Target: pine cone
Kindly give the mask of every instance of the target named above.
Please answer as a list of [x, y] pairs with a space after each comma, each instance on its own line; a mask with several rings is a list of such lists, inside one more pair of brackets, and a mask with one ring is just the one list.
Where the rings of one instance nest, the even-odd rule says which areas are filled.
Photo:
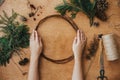
[[96, 7], [97, 11], [104, 11], [108, 9], [108, 2], [105, 1], [107, 0], [97, 0]]
[[104, 13], [106, 12], [96, 12], [96, 17], [103, 21], [107, 21], [107, 19], [108, 19], [106, 14]]
[[95, 14], [97, 18], [98, 18], [103, 21], [107, 21], [107, 16], [105, 12], [108, 8], [108, 2], [105, 0], [97, 0], [96, 7], [95, 6], [96, 11], [96, 14]]

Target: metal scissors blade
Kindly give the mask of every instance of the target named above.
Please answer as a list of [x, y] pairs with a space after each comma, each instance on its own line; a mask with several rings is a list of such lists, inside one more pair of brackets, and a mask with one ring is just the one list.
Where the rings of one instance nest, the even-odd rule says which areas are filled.
[[108, 80], [108, 79], [105, 75], [104, 64], [104, 60], [103, 49], [103, 43], [101, 38], [101, 46], [102, 48], [101, 48], [100, 61], [100, 73], [99, 71], [100, 75], [100, 76], [97, 77], [97, 80]]

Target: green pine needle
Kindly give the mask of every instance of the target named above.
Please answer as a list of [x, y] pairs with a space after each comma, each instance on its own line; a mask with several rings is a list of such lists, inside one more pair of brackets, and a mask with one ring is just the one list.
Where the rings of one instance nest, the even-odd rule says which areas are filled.
[[64, 4], [59, 5], [56, 7], [55, 8], [61, 15], [65, 15], [68, 11], [69, 12], [71, 13], [71, 17], [74, 18], [75, 18], [77, 13], [80, 12], [82, 12], [87, 15], [87, 16], [90, 20], [90, 25], [94, 24], [93, 23], [93, 20], [95, 16], [96, 10], [95, 9], [96, 1], [98, 0], [94, 0], [92, 3], [90, 0], [70, 0], [70, 2], [68, 2], [65, 0], [63, 0]]
[[6, 66], [7, 62], [8, 64], [11, 57], [12, 57], [13, 53], [15, 53], [16, 50], [20, 50], [22, 48], [27, 48], [29, 45], [29, 36], [30, 38], [29, 27], [27, 25], [21, 24], [20, 23], [15, 21], [17, 17], [18, 14], [13, 11], [12, 14], [13, 15], [9, 17], [6, 13], [7, 12], [3, 11], [4, 16], [1, 16], [0, 14], [0, 26], [1, 24], [0, 28], [1, 32], [5, 33], [4, 34], [1, 38], [0, 36], [0, 65], [2, 65]]

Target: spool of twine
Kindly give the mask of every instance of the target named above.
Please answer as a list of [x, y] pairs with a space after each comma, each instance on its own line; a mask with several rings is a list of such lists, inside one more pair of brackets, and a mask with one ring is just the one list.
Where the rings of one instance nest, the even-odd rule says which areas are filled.
[[104, 46], [107, 58], [108, 61], [113, 61], [119, 59], [118, 51], [117, 50], [117, 46], [114, 38], [114, 34], [109, 34], [102, 36]]

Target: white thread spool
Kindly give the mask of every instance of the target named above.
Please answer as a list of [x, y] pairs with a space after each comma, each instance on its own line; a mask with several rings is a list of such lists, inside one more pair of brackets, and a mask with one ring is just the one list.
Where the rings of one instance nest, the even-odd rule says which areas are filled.
[[113, 61], [118, 59], [119, 57], [117, 49], [117, 46], [115, 42], [114, 35], [115, 34], [110, 34], [102, 36], [104, 47], [106, 52], [107, 60], [109, 61]]

